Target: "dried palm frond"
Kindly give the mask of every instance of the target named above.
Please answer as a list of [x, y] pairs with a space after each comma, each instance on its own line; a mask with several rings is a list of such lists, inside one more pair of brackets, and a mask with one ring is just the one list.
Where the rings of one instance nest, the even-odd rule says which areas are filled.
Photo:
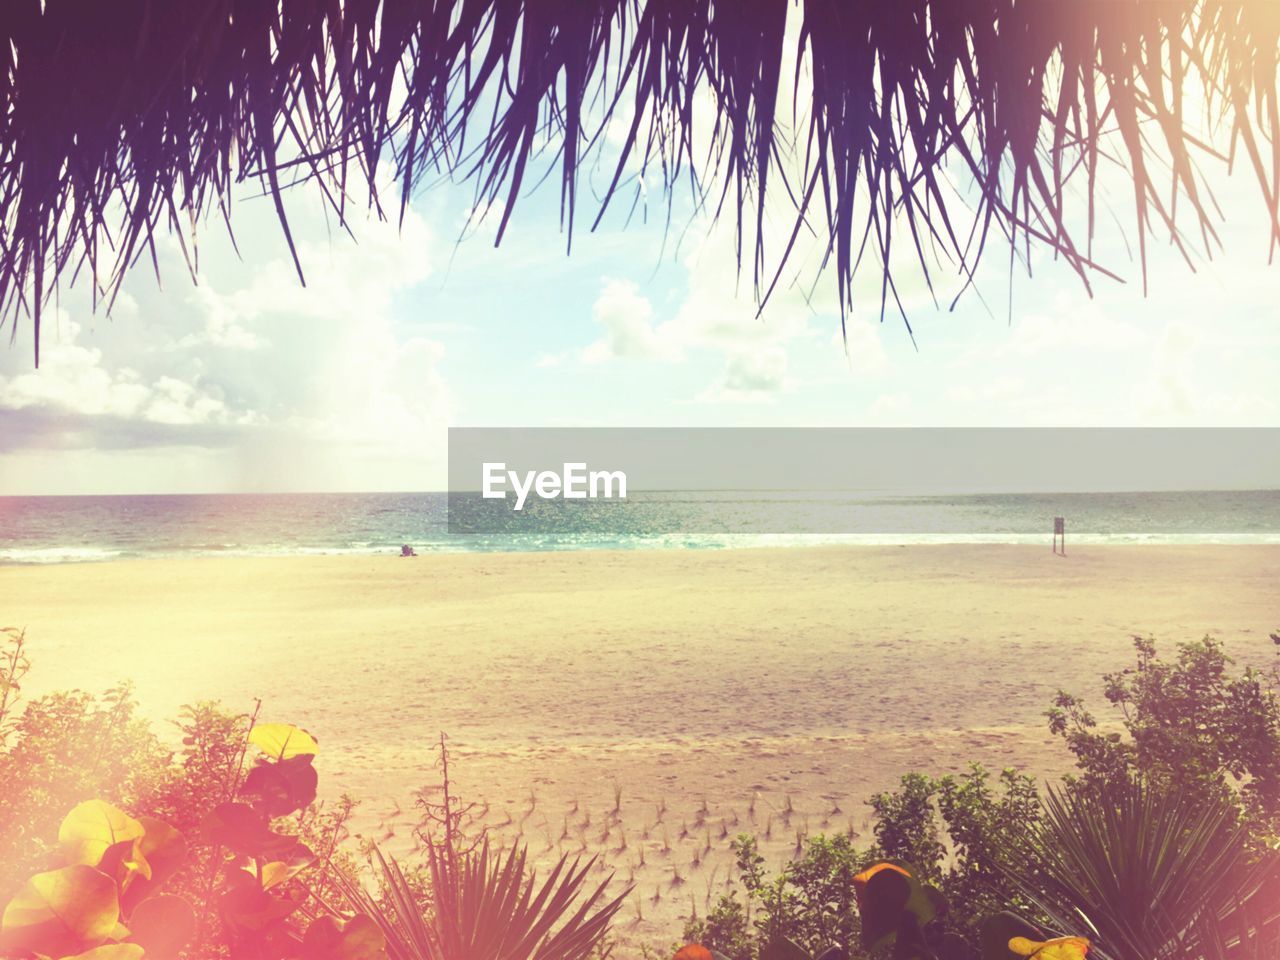
[[[1266, 0], [340, 0], [7, 0], [0, 16], [0, 316], [16, 332], [20, 316], [32, 316], [38, 357], [41, 306], [63, 280], [81, 274], [108, 306], [127, 270], [141, 258], [157, 264], [156, 233], [176, 233], [194, 268], [196, 227], [212, 212], [229, 219], [234, 186], [255, 177], [274, 199], [287, 245], [294, 247], [281, 192], [300, 180], [321, 191], [342, 219], [352, 186], [382, 213], [375, 175], [383, 162], [395, 169], [401, 214], [425, 176], [439, 173], [472, 181], [479, 209], [500, 208], [500, 239], [534, 167], [551, 156], [560, 173], [562, 222], [572, 237], [580, 168], [591, 153], [614, 166], [596, 218], [636, 180], [660, 181], [667, 195], [687, 176], [700, 203], [737, 220], [741, 268], [745, 233], [758, 297], [766, 300], [802, 229], [823, 237], [844, 310], [852, 303], [851, 278], [870, 252], [882, 277], [881, 308], [898, 298], [890, 261], [895, 240], [908, 245], [929, 278], [930, 263], [948, 259], [968, 279], [993, 233], [1011, 246], [1045, 244], [1085, 278], [1102, 267], [1093, 259], [1096, 189], [1103, 166], [1118, 163], [1132, 184], [1138, 245], [1143, 265], [1152, 228], [1187, 253], [1189, 231], [1212, 249], [1217, 209], [1196, 160], [1243, 158], [1254, 171], [1271, 223], [1271, 251], [1280, 245], [1280, 107], [1276, 102], [1280, 4]], [[765, 195], [788, 199], [796, 216], [788, 243], [764, 250]], [[609, 121], [625, 129], [620, 141], [600, 135]]]

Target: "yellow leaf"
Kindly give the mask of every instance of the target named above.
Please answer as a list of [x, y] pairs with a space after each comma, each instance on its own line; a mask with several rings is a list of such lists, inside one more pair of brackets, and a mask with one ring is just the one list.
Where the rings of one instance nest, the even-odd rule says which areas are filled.
[[257, 746], [266, 754], [276, 760], [282, 760], [302, 755], [315, 755], [318, 751], [318, 742], [307, 732], [291, 724], [269, 723], [255, 725], [249, 735], [249, 742]]
[[312, 864], [315, 860], [315, 856], [305, 845], [298, 843], [290, 853], [288, 860], [267, 862], [261, 869], [261, 883], [263, 890], [269, 890], [289, 880]]
[[1090, 948], [1090, 942], [1087, 938], [1073, 937], [1063, 937], [1042, 941], [1033, 941], [1024, 937], [1013, 937], [1008, 944], [1010, 951], [1021, 956], [1042, 960], [1085, 960]]
[[47, 955], [72, 954], [100, 944], [112, 934], [120, 920], [116, 883], [105, 874], [89, 866], [77, 864], [33, 876], [5, 908], [0, 926], [6, 946], [17, 946]]
[[101, 871], [114, 879], [122, 893], [131, 889], [136, 882], [149, 880], [152, 875], [151, 866], [141, 851], [140, 846], [142, 838], [123, 840], [109, 847], [95, 866]]
[[104, 801], [95, 799], [79, 804], [69, 813], [60, 826], [58, 839], [68, 863], [97, 866], [108, 849], [121, 842], [136, 840], [144, 835], [145, 829], [141, 823]]

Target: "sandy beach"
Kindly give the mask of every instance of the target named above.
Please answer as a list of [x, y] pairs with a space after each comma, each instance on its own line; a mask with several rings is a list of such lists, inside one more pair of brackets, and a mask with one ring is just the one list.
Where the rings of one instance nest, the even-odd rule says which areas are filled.
[[727, 835], [769, 831], [766, 852], [777, 862], [795, 849], [797, 833], [846, 830], [868, 836], [864, 799], [910, 770], [960, 771], [971, 761], [1059, 774], [1069, 762], [1044, 728], [1043, 713], [1058, 687], [1086, 695], [1102, 711], [1099, 676], [1131, 661], [1131, 634], [1155, 635], [1165, 647], [1213, 633], [1242, 661], [1264, 663], [1274, 654], [1266, 634], [1280, 626], [1280, 547], [1081, 546], [1059, 559], [1046, 546], [808, 547], [747, 550], [177, 560], [0, 568], [0, 621], [27, 629], [34, 666], [26, 693], [74, 687], [98, 691], [130, 679], [146, 716], [168, 721], [182, 704], [210, 698], [246, 712], [261, 697], [264, 718], [298, 723], [319, 736], [322, 793], [350, 792], [364, 800], [359, 829], [402, 851], [410, 844], [414, 788], [433, 780], [433, 741], [443, 729], [453, 739], [456, 778], [465, 795], [488, 805], [488, 823], [506, 837], [523, 834], [538, 857], [580, 849], [608, 854], [612, 866], [638, 889], [619, 920], [621, 933], [665, 944], [679, 935], [678, 915], [703, 906], [728, 876]]

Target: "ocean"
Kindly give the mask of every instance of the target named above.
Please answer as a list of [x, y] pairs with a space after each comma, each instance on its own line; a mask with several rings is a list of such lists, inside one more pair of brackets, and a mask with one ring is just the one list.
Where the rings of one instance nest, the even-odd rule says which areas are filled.
[[[852, 543], [877, 544], [950, 543], [1049, 543], [1054, 516], [1067, 517], [1068, 543], [1231, 544], [1280, 543], [1280, 490], [1136, 493], [990, 494], [902, 496], [871, 492], [721, 491], [650, 493], [635, 496], [625, 509], [585, 511], [577, 523], [558, 525], [553, 532], [515, 532], [499, 535], [458, 535], [448, 532], [448, 496], [443, 493], [281, 494], [34, 497], [0, 497], [0, 564], [34, 564], [196, 556], [252, 556], [398, 553], [403, 543], [423, 552], [606, 549], [688, 549]], [[776, 532], [760, 533], [758, 519], [766, 511], [777, 519]]]

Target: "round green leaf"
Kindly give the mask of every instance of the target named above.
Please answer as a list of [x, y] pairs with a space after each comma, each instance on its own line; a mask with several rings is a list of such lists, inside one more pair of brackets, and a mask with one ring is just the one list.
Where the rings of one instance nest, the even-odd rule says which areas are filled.
[[224, 803], [215, 808], [203, 821], [202, 828], [205, 834], [211, 840], [234, 851], [256, 859], [282, 859], [289, 855], [298, 844], [296, 838], [275, 833], [270, 829], [266, 816], [261, 812], [243, 803]]
[[315, 755], [318, 751], [318, 742], [306, 731], [290, 724], [268, 723], [255, 725], [249, 735], [249, 742], [257, 746], [270, 757], [277, 760], [283, 760], [302, 755]]
[[122, 842], [136, 840], [144, 835], [145, 829], [140, 822], [100, 799], [93, 799], [77, 805], [64, 819], [59, 829], [58, 840], [67, 863], [97, 866], [108, 849]]
[[89, 866], [77, 864], [33, 876], [5, 908], [0, 928], [6, 946], [22, 948], [47, 955], [73, 954], [100, 944], [110, 936], [117, 926], [119, 911], [116, 884], [107, 875]]
[[299, 754], [291, 758], [275, 761], [260, 759], [258, 763], [250, 772], [242, 788], [242, 794], [258, 798], [255, 805], [261, 806], [270, 817], [279, 817], [306, 808], [316, 799], [318, 776], [312, 764], [313, 756], [309, 754]]
[[150, 865], [152, 872], [151, 880], [156, 884], [162, 883], [172, 875], [185, 859], [187, 854], [187, 843], [182, 833], [163, 821], [153, 818], [143, 817], [138, 819], [145, 831], [143, 837], [138, 841], [139, 850]]
[[145, 948], [148, 955], [159, 957], [174, 956], [194, 937], [196, 926], [196, 916], [189, 902], [181, 897], [173, 895], [160, 895], [145, 900], [136, 907], [130, 919], [130, 925], [133, 941]]

